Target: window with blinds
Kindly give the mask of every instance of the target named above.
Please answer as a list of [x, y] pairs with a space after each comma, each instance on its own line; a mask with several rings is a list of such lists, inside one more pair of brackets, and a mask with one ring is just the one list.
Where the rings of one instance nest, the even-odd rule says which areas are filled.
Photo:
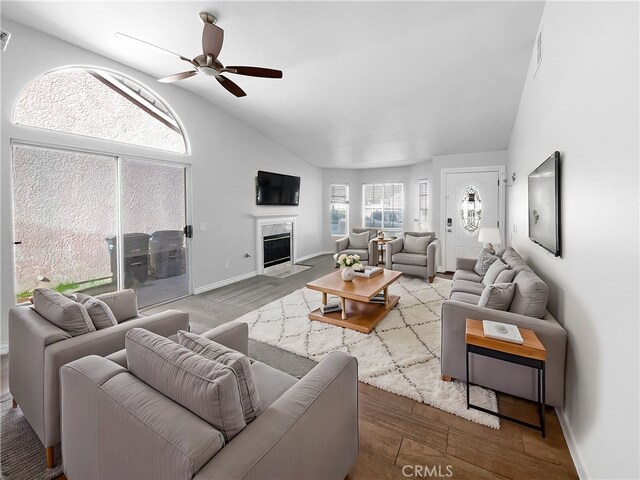
[[383, 230], [402, 230], [403, 224], [403, 183], [389, 183], [387, 184], [363, 184], [363, 226], [367, 228], [373, 227]]
[[348, 215], [349, 193], [349, 186], [342, 184], [331, 184], [330, 201], [331, 229], [331, 235], [346, 235], [348, 231]]
[[430, 221], [429, 217], [430, 213], [429, 208], [429, 184], [428, 180], [422, 180], [418, 182], [418, 209], [417, 226], [419, 231], [426, 231], [430, 230]]

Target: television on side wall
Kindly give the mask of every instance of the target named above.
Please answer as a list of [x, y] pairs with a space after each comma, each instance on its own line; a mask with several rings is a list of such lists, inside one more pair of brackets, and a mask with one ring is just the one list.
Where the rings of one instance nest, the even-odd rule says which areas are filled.
[[530, 240], [557, 256], [561, 255], [560, 202], [560, 154], [556, 151], [530, 174], [528, 178], [528, 227]]
[[276, 205], [299, 206], [300, 177], [281, 174], [263, 171], [259, 171], [256, 180], [256, 205]]

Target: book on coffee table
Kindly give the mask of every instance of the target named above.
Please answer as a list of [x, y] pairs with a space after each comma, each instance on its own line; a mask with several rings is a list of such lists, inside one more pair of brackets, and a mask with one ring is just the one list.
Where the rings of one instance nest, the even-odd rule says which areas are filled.
[[376, 267], [365, 267], [364, 270], [360, 271], [355, 271], [355, 275], [360, 277], [371, 278], [371, 277], [376, 275], [382, 273], [383, 269], [384, 268]]
[[327, 313], [336, 312], [341, 312], [342, 310], [341, 305], [339, 299], [333, 299], [328, 301], [326, 305], [322, 305], [320, 306], [320, 310], [323, 315]]
[[369, 300], [369, 303], [385, 303], [385, 297], [383, 292], [381, 292]]
[[482, 320], [484, 333], [486, 337], [505, 341], [518, 344], [523, 344], [524, 341], [517, 326], [509, 324], [486, 320]]

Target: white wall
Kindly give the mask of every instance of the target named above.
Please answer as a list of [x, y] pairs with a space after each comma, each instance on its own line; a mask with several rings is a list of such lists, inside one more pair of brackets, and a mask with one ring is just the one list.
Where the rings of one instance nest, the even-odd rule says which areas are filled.
[[[519, 175], [515, 185], [507, 190], [508, 224], [512, 231], [512, 244], [550, 286], [549, 310], [568, 331], [565, 408], [561, 413], [568, 425], [567, 436], [582, 474], [591, 478], [640, 478], [638, 463], [639, 323], [638, 298], [639, 289], [638, 180], [639, 168], [638, 121], [638, 3], [591, 2], [547, 2], [542, 19], [543, 37], [543, 61], [534, 79], [534, 63], [530, 66], [509, 148], [509, 169]], [[561, 151], [562, 258], [555, 258], [527, 239], [527, 175], [555, 150]]]
[[[322, 192], [321, 171], [220, 110], [214, 105], [176, 86], [157, 83], [153, 78], [85, 50], [3, 18], [2, 27], [13, 34], [8, 49], [1, 53], [1, 108], [0, 173], [1, 225], [0, 238], [2, 341], [7, 338], [6, 322], [8, 309], [14, 304], [13, 289], [13, 265], [10, 163], [12, 139], [145, 157], [192, 164], [192, 222], [195, 230], [192, 245], [194, 288], [202, 287], [255, 271], [255, 221], [252, 215], [270, 213], [298, 213], [298, 256], [307, 256], [319, 250], [323, 227], [317, 216], [321, 210]], [[88, 65], [116, 70], [132, 77], [146, 85], [168, 103], [182, 122], [189, 139], [191, 154], [186, 156], [19, 126], [10, 124], [12, 109], [20, 90], [31, 80], [53, 69], [71, 65]], [[300, 207], [259, 207], [255, 205], [255, 174], [261, 169], [302, 176]], [[207, 231], [198, 231], [199, 222], [206, 222]], [[224, 270], [224, 261], [230, 261], [230, 269]], [[253, 256], [248, 259], [242, 258], [246, 251]], [[252, 102], [250, 96], [237, 102]]]

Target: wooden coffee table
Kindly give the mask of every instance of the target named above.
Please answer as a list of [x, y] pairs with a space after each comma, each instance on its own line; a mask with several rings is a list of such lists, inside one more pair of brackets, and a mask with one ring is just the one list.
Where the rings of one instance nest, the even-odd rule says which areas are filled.
[[[357, 277], [351, 282], [346, 282], [342, 279], [340, 270], [306, 284], [307, 288], [322, 292], [322, 303], [326, 306], [328, 294], [338, 296], [341, 302], [342, 312], [334, 312], [323, 315], [319, 308], [309, 314], [309, 319], [324, 322], [359, 331], [363, 333], [370, 333], [375, 327], [398, 302], [400, 297], [396, 295], [389, 295], [387, 288], [401, 276], [403, 272], [385, 270], [381, 273], [370, 278]], [[369, 303], [369, 300], [381, 292], [385, 293], [385, 303]]]

